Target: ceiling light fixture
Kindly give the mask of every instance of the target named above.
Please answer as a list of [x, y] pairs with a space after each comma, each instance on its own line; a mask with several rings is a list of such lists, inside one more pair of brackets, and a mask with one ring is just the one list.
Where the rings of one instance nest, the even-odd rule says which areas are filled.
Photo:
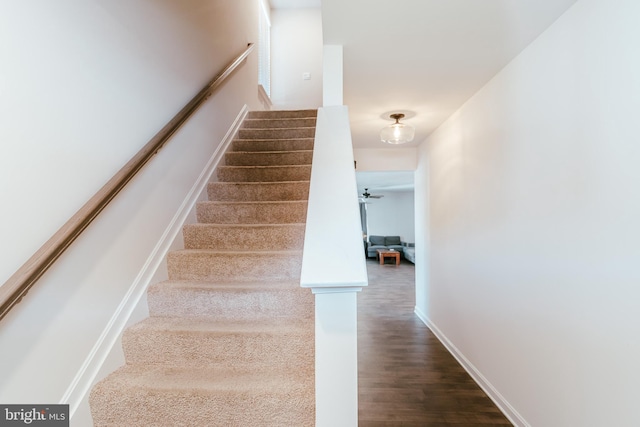
[[396, 121], [392, 124], [383, 128], [380, 133], [380, 137], [383, 142], [391, 144], [402, 144], [410, 142], [414, 139], [415, 129], [411, 126], [398, 121], [406, 116], [401, 113], [390, 114], [390, 118]]

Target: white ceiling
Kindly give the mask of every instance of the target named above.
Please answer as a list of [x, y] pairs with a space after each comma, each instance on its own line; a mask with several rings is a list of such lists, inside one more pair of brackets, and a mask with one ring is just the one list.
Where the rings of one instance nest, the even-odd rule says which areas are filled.
[[[414, 142], [393, 148], [416, 147], [571, 6], [575, 0], [270, 0], [272, 8], [322, 7], [323, 43], [342, 45], [344, 50], [344, 103], [349, 107], [352, 137], [354, 148], [392, 148], [379, 140], [379, 130], [390, 123], [389, 114], [396, 112], [406, 113], [405, 121], [417, 128]], [[359, 194], [365, 187], [371, 190], [397, 191], [413, 188], [413, 172], [357, 172]]]
[[577, 0], [322, 0], [323, 38], [325, 44], [336, 44], [344, 46], [344, 104], [349, 106], [354, 148], [383, 148], [379, 138], [379, 129], [392, 122], [387, 116], [393, 112], [404, 112], [407, 116], [405, 121], [416, 127], [416, 139], [409, 146], [415, 146], [421, 142]]

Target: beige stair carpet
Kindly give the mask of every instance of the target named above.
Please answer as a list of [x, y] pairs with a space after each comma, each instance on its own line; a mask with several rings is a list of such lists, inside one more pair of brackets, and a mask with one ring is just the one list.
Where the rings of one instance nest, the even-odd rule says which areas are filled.
[[91, 392], [90, 403], [95, 426], [313, 426], [315, 421], [314, 362], [314, 300], [309, 290], [300, 288], [299, 284], [316, 116], [316, 110], [251, 112], [216, 172], [216, 180], [208, 185], [209, 200], [197, 205], [197, 222], [183, 227], [184, 249], [169, 253], [167, 260], [169, 280], [152, 285], [148, 291], [149, 318], [127, 329], [122, 338], [126, 364], [96, 385]]

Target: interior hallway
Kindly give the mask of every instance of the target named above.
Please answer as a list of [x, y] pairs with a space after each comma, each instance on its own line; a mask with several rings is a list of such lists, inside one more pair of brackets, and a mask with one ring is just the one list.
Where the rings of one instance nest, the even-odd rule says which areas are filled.
[[382, 266], [376, 260], [367, 259], [369, 286], [358, 295], [358, 351], [359, 373], [359, 426], [422, 426], [429, 427], [452, 426], [494, 426], [511, 424], [425, 325], [414, 315], [415, 299], [415, 269], [413, 264], [403, 260], [399, 267], [388, 263]]

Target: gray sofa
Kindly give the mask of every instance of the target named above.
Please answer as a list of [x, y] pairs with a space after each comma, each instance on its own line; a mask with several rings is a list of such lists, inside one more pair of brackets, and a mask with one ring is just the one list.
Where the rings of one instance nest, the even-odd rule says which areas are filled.
[[404, 243], [403, 252], [404, 258], [409, 261], [415, 264], [415, 244], [413, 243]]
[[377, 249], [388, 250], [393, 249], [399, 251], [402, 257], [403, 253], [403, 245], [400, 236], [380, 236], [370, 235], [367, 244], [367, 257], [377, 257]]

